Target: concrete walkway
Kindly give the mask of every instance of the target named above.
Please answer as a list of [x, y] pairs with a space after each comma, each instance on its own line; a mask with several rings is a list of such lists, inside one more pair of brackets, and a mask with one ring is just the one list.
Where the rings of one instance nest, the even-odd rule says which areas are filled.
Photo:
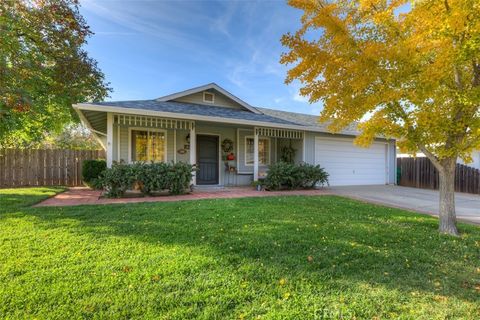
[[195, 190], [189, 194], [174, 196], [167, 195], [163, 196], [149, 197], [121, 198], [117, 199], [101, 198], [101, 191], [92, 190], [88, 188], [71, 188], [68, 190], [44, 201], [36, 205], [37, 207], [52, 206], [98, 205], [103, 204], [128, 203], [153, 202], [168, 202], [188, 200], [209, 199], [232, 198], [255, 197], [278, 196], [305, 195], [319, 195], [332, 194], [326, 189], [287, 191], [257, 191], [250, 187], [237, 187], [233, 188], [210, 188]]
[[[395, 186], [377, 185], [379, 186], [356, 186], [334, 187], [327, 189], [335, 194], [369, 202], [395, 207], [407, 209], [436, 216], [438, 216], [439, 206], [439, 192], [434, 190], [423, 189]], [[480, 195], [469, 194], [465, 193], [455, 193], [457, 219], [465, 221], [480, 224]]]

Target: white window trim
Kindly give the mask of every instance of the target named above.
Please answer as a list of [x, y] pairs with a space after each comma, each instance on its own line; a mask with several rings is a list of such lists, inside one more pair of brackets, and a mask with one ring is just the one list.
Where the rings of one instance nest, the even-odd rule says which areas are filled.
[[[268, 140], [268, 163], [261, 163], [259, 162], [258, 166], [266, 166], [270, 165], [271, 161], [271, 139], [268, 137], [260, 137], [257, 139], [262, 140]], [[252, 135], [250, 136], [245, 136], [244, 139], [244, 165], [247, 167], [252, 167], [254, 166], [253, 162], [252, 164], [247, 164], [247, 139], [254, 139], [254, 136]]]
[[168, 143], [167, 130], [154, 128], [140, 127], [129, 127], [128, 130], [128, 163], [132, 163], [132, 148], [131, 144], [132, 140], [132, 131], [134, 130], [141, 131], [160, 132], [164, 133], [165, 139], [165, 143], [164, 150], [165, 158], [163, 162], [168, 162], [167, 145]]
[[[215, 94], [212, 92], [204, 91], [203, 94], [203, 102], [213, 104], [215, 103]], [[205, 94], [211, 94], [212, 96], [212, 101], [210, 101], [206, 100], [205, 96], [207, 95]]]

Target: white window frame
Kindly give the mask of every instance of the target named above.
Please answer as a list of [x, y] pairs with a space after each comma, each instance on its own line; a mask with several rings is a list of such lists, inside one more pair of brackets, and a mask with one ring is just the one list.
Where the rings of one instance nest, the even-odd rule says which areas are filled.
[[132, 139], [132, 131], [134, 130], [139, 131], [156, 132], [160, 132], [164, 133], [165, 139], [165, 143], [164, 150], [165, 158], [163, 162], [167, 162], [168, 160], [168, 156], [167, 152], [168, 148], [167, 147], [168, 143], [168, 139], [167, 130], [159, 129], [155, 128], [137, 127], [129, 127], [128, 130], [128, 163], [132, 163], [132, 145], [131, 147]]
[[[271, 147], [272, 147], [271, 143], [271, 139], [268, 137], [259, 137], [258, 140], [268, 140], [268, 163], [261, 163], [259, 162], [258, 166], [266, 166], [270, 165], [271, 161]], [[253, 162], [252, 164], [248, 164], [247, 161], [247, 139], [253, 139], [254, 141], [254, 136], [252, 135], [248, 136], [245, 136], [244, 139], [245, 139], [244, 144], [244, 165], [247, 167], [252, 167], [254, 166]]]
[[[203, 94], [203, 102], [213, 104], [215, 103], [215, 94], [212, 92], [204, 91]], [[212, 101], [210, 101], [206, 100], [205, 96], [207, 95], [205, 94], [209, 94], [212, 95]]]

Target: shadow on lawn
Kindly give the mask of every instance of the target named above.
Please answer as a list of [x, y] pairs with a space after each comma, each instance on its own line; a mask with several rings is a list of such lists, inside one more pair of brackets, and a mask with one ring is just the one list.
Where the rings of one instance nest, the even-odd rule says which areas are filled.
[[66, 190], [62, 187], [37, 187], [35, 188], [18, 188], [0, 189], [0, 214], [4, 212], [9, 212], [13, 209], [28, 207], [55, 195]]
[[[413, 291], [428, 292], [473, 301], [478, 298], [474, 290], [467, 288], [474, 275], [475, 257], [475, 240], [480, 240], [479, 232], [474, 227], [462, 226], [469, 235], [459, 240], [437, 235], [437, 220], [399, 210], [369, 205], [338, 197], [323, 196], [319, 197], [296, 197], [190, 201], [173, 203], [157, 203], [103, 206], [85, 206], [65, 208], [32, 208], [24, 211], [41, 219], [44, 228], [58, 228], [58, 223], [65, 219], [78, 221], [69, 227], [69, 232], [90, 233], [94, 236], [119, 236], [150, 244], [179, 245], [212, 249], [208, 254], [216, 254], [222, 262], [234, 269], [245, 263], [254, 262], [264, 266], [274, 274], [283, 274], [288, 278], [303, 278], [315, 285], [328, 284], [330, 290], [348, 290], [347, 286], [380, 286], [401, 291], [409, 294]], [[469, 261], [465, 262], [465, 255], [469, 256]], [[306, 261], [309, 255], [314, 261]]]

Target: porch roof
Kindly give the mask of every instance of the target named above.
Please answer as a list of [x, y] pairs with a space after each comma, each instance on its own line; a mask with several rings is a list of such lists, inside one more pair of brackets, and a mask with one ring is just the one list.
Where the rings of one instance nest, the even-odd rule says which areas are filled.
[[84, 103], [80, 104], [80, 106], [100, 106], [121, 108], [126, 110], [130, 109], [135, 110], [141, 110], [163, 112], [199, 116], [203, 116], [227, 119], [234, 119], [252, 121], [282, 125], [293, 125], [298, 126], [299, 124], [285, 119], [281, 119], [273, 116], [261, 113], [255, 113], [247, 111], [224, 107], [203, 105], [197, 104], [172, 101], [144, 100], [138, 100], [136, 101], [122, 101], [106, 102]]

